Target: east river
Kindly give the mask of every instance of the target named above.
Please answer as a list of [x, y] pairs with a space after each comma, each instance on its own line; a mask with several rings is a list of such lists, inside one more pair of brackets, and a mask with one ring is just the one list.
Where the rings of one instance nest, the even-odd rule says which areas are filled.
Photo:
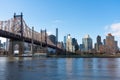
[[23, 58], [13, 57], [0, 57], [0, 80], [120, 80], [120, 58], [50, 58], [30, 57]]

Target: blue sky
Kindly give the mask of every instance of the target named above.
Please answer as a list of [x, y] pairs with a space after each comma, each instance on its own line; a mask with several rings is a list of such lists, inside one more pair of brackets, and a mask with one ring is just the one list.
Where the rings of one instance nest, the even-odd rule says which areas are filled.
[[71, 34], [71, 36], [76, 38], [80, 44], [83, 41], [81, 41], [84, 36], [84, 35], [89, 34], [90, 36], [93, 40], [93, 42], [97, 42], [95, 40], [97, 35], [100, 35], [103, 40], [108, 32], [114, 33], [112, 34], [116, 36], [116, 40], [120, 41], [119, 40], [120, 32], [120, 0], [0, 0], [0, 20], [5, 20], [9, 19], [13, 17], [14, 12], [16, 12], [16, 14], [21, 14], [19, 13], [23, 12], [24, 18], [25, 22], [26, 20], [27, 25], [31, 27], [34, 26], [36, 31], [40, 31], [40, 29], [44, 29], [46, 28], [49, 33], [55, 34], [55, 28], [58, 28], [59, 30], [59, 41], [62, 41], [64, 36], [68, 34]]

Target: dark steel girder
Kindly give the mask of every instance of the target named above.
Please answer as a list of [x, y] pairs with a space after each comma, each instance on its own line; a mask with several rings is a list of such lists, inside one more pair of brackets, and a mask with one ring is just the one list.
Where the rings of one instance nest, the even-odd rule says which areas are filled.
[[[29, 38], [19, 36], [21, 35], [17, 35], [13, 33], [11, 33], [6, 31], [0, 30], [0, 36], [3, 37], [15, 40], [20, 41], [24, 40], [26, 42], [31, 43], [32, 40]], [[46, 46], [54, 49], [58, 48], [56, 49], [61, 51], [63, 50], [55, 46], [48, 44], [42, 42], [42, 46]], [[32, 41], [35, 43], [33, 44], [40, 45], [41, 43], [41, 42], [36, 40]]]

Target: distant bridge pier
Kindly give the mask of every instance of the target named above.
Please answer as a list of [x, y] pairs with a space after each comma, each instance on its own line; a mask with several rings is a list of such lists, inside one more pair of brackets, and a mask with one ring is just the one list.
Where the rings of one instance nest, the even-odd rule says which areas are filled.
[[[20, 29], [18, 29], [14, 27], [13, 30], [14, 33], [16, 34], [20, 34], [20, 40], [11, 40], [12, 46], [11, 45], [12, 49], [12, 52], [11, 50], [12, 54], [16, 54], [20, 56], [24, 53], [24, 39], [23, 35], [24, 31], [23, 22], [23, 14], [21, 12], [21, 15], [16, 15], [16, 13], [14, 13], [14, 26], [16, 25], [16, 18], [17, 20], [17, 17], [20, 22], [20, 26], [18, 28]], [[16, 30], [16, 29], [17, 29], [17, 33]]]
[[9, 55], [12, 55], [10, 56], [15, 55], [21, 56], [24, 52], [24, 43], [25, 42], [21, 41], [10, 39], [10, 40], [9, 44], [10, 42], [9, 50]]
[[14, 51], [13, 50], [13, 40], [11, 38], [9, 41], [9, 50], [8, 55], [11, 56], [12, 56]]
[[20, 57], [23, 53], [24, 55], [24, 38], [23, 40], [18, 42], [19, 46], [19, 55]]

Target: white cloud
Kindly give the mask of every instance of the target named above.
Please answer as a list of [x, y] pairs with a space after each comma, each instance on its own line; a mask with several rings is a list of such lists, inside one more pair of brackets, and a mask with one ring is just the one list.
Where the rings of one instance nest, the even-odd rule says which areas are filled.
[[105, 27], [106, 33], [113, 33], [111, 34], [117, 37], [120, 37], [120, 23], [116, 23], [106, 26]]
[[119, 43], [120, 37], [120, 23], [116, 23], [106, 26], [105, 27], [106, 32], [104, 33], [106, 34], [110, 33], [115, 36], [117, 41], [118, 41], [118, 45], [120, 48], [120, 41]]
[[53, 33], [49, 31], [48, 32], [47, 30], [47, 34], [50, 35]]
[[51, 22], [54, 23], [58, 23], [56, 24], [61, 23], [62, 23], [62, 21], [58, 19], [55, 20]]

